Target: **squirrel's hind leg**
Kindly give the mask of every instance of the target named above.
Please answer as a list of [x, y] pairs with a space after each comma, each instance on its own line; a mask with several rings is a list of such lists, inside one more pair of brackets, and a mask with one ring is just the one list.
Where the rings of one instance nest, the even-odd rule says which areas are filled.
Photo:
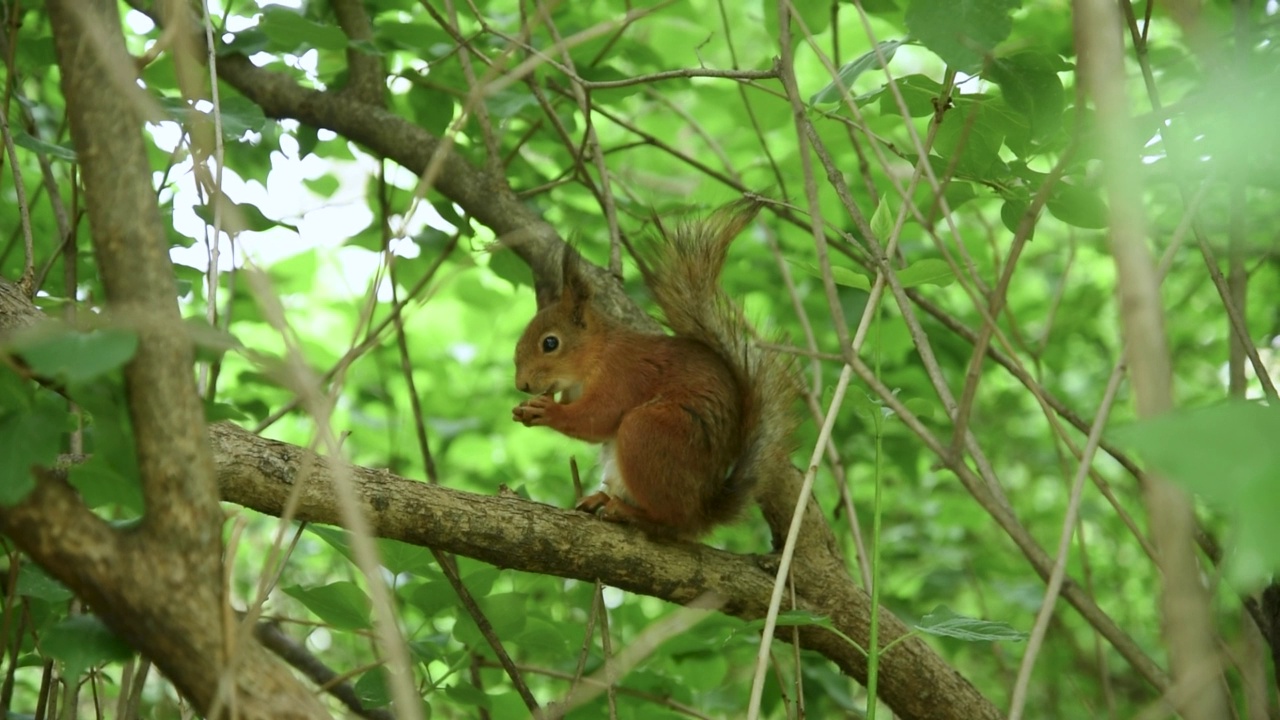
[[699, 446], [705, 441], [704, 430], [689, 410], [674, 403], [658, 402], [639, 407], [625, 415], [614, 441], [614, 461], [624, 494], [611, 487], [616, 495], [601, 515], [616, 514], [624, 522], [657, 526], [658, 534], [693, 537], [707, 529], [709, 489], [718, 482], [714, 469], [710, 468], [706, 450]]

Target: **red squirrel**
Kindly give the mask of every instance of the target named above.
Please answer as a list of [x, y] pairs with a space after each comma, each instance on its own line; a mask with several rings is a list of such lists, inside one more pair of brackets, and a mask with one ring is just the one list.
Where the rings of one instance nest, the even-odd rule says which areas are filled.
[[513, 419], [527, 426], [545, 425], [567, 436], [603, 445], [604, 489], [581, 500], [576, 507], [609, 521], [632, 524], [656, 538], [693, 539], [739, 515], [761, 476], [789, 460], [793, 430], [791, 364], [782, 356], [764, 353], [750, 343], [745, 323], [718, 283], [729, 244], [754, 218], [760, 203], [742, 200], [721, 209], [705, 220], [684, 225], [654, 241], [647, 263], [641, 263], [644, 278], [674, 335], [637, 332], [592, 305], [592, 287], [581, 271], [581, 257], [566, 246], [560, 287], [538, 293], [538, 311], [518, 341], [515, 354], [517, 388], [534, 396], [513, 409]]

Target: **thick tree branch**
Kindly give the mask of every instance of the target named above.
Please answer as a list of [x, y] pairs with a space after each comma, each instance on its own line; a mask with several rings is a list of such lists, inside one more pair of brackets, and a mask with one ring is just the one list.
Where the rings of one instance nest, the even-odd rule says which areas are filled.
[[203, 436], [203, 413], [191, 373], [194, 352], [178, 311], [173, 270], [146, 160], [133, 64], [124, 47], [118, 5], [108, 0], [52, 0], [48, 6], [72, 135], [78, 155], [87, 211], [110, 316], [138, 335], [137, 351], [123, 369], [146, 513], [139, 528], [119, 535], [89, 513], [70, 487], [47, 475], [24, 502], [0, 512], [0, 526], [29, 554], [92, 605], [115, 631], [153, 660], [202, 713], [219, 716], [235, 707], [240, 717], [317, 717], [325, 713], [310, 693], [252, 639], [236, 649], [224, 636], [236, 626], [224, 627], [221, 544], [222, 516], [210, 453]]
[[[312, 127], [329, 129], [418, 174], [424, 173], [436, 153], [444, 154], [440, 172], [433, 179], [433, 187], [490, 229], [532, 269], [535, 278], [558, 278], [563, 240], [555, 229], [526, 206], [506, 184], [503, 178], [495, 177], [468, 162], [457, 151], [426, 130], [389, 111], [341, 93], [316, 91], [303, 87], [286, 74], [257, 67], [242, 55], [229, 54], [218, 58], [219, 76], [261, 107], [268, 117], [294, 119]], [[602, 268], [587, 263], [584, 268], [600, 288], [597, 298], [610, 312], [640, 324], [655, 327]]]
[[[115, 632], [157, 665], [182, 693], [203, 708], [210, 707], [222, 669], [220, 661], [221, 618], [208, 616], [207, 586], [213, 579], [182, 572], [181, 558], [143, 532], [118, 532], [85, 508], [77, 491], [58, 473], [41, 473], [36, 489], [17, 505], [0, 510], [0, 530], [85, 602]], [[240, 719], [284, 720], [329, 717], [311, 694], [255, 641], [242, 644], [235, 652], [235, 689]]]
[[215, 548], [221, 525], [209, 457], [198, 435], [203, 416], [190, 372], [193, 352], [178, 311], [176, 283], [147, 162], [141, 122], [130, 83], [134, 75], [119, 27], [117, 6], [113, 3], [86, 4], [54, 2], [49, 4], [73, 140], [78, 151], [93, 244], [112, 317], [138, 334], [138, 350], [125, 369], [130, 413], [134, 426], [144, 494], [149, 508], [146, 523], [174, 543], [189, 540], [202, 551]]
[[[611, 586], [685, 605], [710, 591], [722, 601], [722, 611], [749, 621], [766, 614], [772, 585], [772, 558], [735, 555], [702, 545], [654, 543], [633, 529], [609, 524], [579, 512], [549, 507], [511, 496], [482, 496], [397, 477], [387, 472], [353, 467], [354, 480], [379, 536], [453, 552], [501, 567], [592, 582], [598, 579]], [[227, 423], [210, 427], [223, 499], [278, 516], [293, 491], [298, 493], [297, 519], [328, 524], [338, 523], [337, 501], [328, 477], [332, 463], [302, 448], [262, 438]], [[1000, 713], [917, 637], [898, 643], [881, 658], [881, 696], [901, 718], [997, 718]], [[794, 575], [800, 608], [830, 617], [837, 628], [865, 647], [870, 610], [868, 595], [850, 582], [843, 568], [810, 556], [795, 565]], [[829, 631], [811, 627], [801, 630], [801, 645], [824, 654], [852, 677], [865, 679], [866, 660], [862, 653]], [[897, 618], [882, 610], [882, 643], [887, 646], [909, 631]], [[789, 627], [779, 639], [790, 640]]]

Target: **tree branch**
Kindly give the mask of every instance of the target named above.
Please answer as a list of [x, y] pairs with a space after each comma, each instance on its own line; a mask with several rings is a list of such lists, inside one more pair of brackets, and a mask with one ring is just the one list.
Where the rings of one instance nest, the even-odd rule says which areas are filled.
[[0, 526], [28, 553], [94, 607], [111, 628], [154, 661], [202, 713], [218, 717], [234, 706], [239, 717], [319, 717], [325, 711], [308, 691], [252, 639], [236, 648], [224, 636], [235, 629], [224, 625], [221, 544], [222, 515], [209, 450], [203, 436], [203, 412], [192, 378], [193, 349], [178, 312], [174, 274], [146, 159], [135, 70], [123, 43], [118, 6], [109, 0], [52, 0], [48, 6], [72, 136], [76, 147], [95, 252], [112, 318], [138, 333], [137, 351], [123, 369], [146, 511], [140, 527], [118, 533], [90, 513], [70, 486], [52, 474], [40, 473], [37, 488], [22, 502], [0, 512]]
[[[460, 554], [501, 567], [592, 582], [598, 580], [615, 587], [684, 605], [711, 591], [722, 601], [722, 612], [750, 621], [764, 617], [772, 590], [772, 556], [741, 556], [697, 544], [654, 543], [633, 529], [602, 522], [584, 513], [550, 507], [511, 496], [483, 496], [397, 477], [384, 471], [354, 467], [353, 480], [369, 512], [376, 535]], [[337, 501], [329, 480], [330, 462], [302, 448], [259, 437], [230, 424], [218, 423], [209, 428], [223, 499], [272, 515], [279, 515], [292, 492], [298, 492], [297, 519], [327, 524], [338, 524]], [[916, 637], [899, 642], [881, 658], [881, 696], [901, 718], [997, 718], [1001, 715], [976, 689]], [[848, 578], [842, 567], [810, 553], [793, 568], [799, 607], [831, 618], [835, 627], [865, 647], [869, 626], [869, 597]], [[807, 626], [800, 631], [801, 645], [827, 656], [848, 675], [865, 681], [866, 659], [860, 651], [827, 630]], [[909, 631], [895, 616], [881, 609], [882, 644], [888, 646]], [[778, 638], [789, 642], [791, 628], [783, 628]]]

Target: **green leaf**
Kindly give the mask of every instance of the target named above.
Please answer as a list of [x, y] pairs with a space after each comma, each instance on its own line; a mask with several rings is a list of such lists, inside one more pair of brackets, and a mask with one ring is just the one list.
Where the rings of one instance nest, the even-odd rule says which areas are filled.
[[230, 403], [218, 402], [206, 402], [204, 405], [204, 414], [206, 423], [213, 423], [228, 420], [232, 420], [243, 421], [248, 419], [248, 415], [240, 410], [238, 407]]
[[239, 140], [248, 132], [261, 133], [271, 120], [266, 117], [260, 106], [239, 95], [229, 95], [220, 100], [219, 111], [222, 127], [222, 133], [224, 137], [233, 140]]
[[492, 594], [485, 598], [482, 603], [485, 614], [489, 619], [497, 635], [501, 637], [512, 636], [524, 631], [530, 610], [530, 596], [524, 593], [511, 592], [507, 593]]
[[497, 567], [481, 566], [464, 575], [464, 584], [476, 598], [482, 598], [487, 596], [491, 593], [501, 571]]
[[869, 224], [872, 231], [877, 239], [883, 242], [889, 238], [895, 223], [895, 215], [887, 196], [882, 196], [874, 212]]
[[[240, 203], [226, 201], [222, 208], [221, 226], [223, 231], [233, 234], [248, 231], [259, 232], [278, 227], [284, 227], [299, 232], [296, 226], [269, 218], [255, 205], [248, 203]], [[212, 207], [206, 203], [193, 206], [194, 213], [210, 226], [214, 225], [215, 218]]]
[[19, 351], [37, 374], [71, 383], [82, 383], [103, 375], [121, 367], [132, 358], [137, 348], [137, 335], [124, 329], [107, 328], [83, 333], [61, 327], [55, 329], [45, 328], [34, 334], [24, 336], [18, 343]]
[[389, 688], [389, 676], [385, 666], [378, 666], [362, 674], [355, 684], [353, 689], [363, 705], [370, 708], [380, 708], [387, 707], [391, 702], [391, 696]]
[[[929, 77], [921, 74], [913, 74], [897, 80], [897, 86], [910, 117], [926, 117], [935, 114], [935, 100], [941, 96], [942, 90], [941, 84]], [[901, 110], [894, 95], [887, 90], [879, 95], [881, 113], [888, 115], [901, 116]]]
[[371, 627], [371, 607], [369, 599], [364, 590], [351, 581], [340, 581], [313, 588], [307, 588], [297, 585], [284, 588], [285, 592], [299, 601], [324, 622], [339, 630], [359, 630]]
[[[29, 410], [35, 401], [36, 392], [34, 383], [20, 376], [6, 365], [0, 365], [0, 416], [12, 413], [23, 413]], [[0, 344], [0, 351], [7, 350], [4, 346]]]
[[1046, 204], [1047, 209], [1057, 218], [1070, 225], [1088, 229], [1105, 229], [1108, 225], [1108, 212], [1106, 204], [1098, 193], [1092, 190], [1060, 182], [1055, 186], [1051, 195]]
[[[272, 44], [270, 37], [258, 27], [252, 27], [234, 34], [231, 41], [218, 47], [218, 57], [233, 54], [253, 55], [267, 50]], [[166, 65], [171, 67], [173, 63], [152, 63], [151, 66]]]
[[[294, 133], [299, 146], [298, 153], [300, 159], [304, 159], [313, 153], [319, 144], [319, 129], [309, 125], [301, 125]], [[336, 177], [332, 183], [335, 190], [338, 184]], [[327, 196], [332, 193], [322, 193], [316, 190], [320, 194]], [[304, 180], [304, 184], [308, 181]]]
[[459, 602], [457, 594], [445, 580], [440, 580], [424, 583], [415, 588], [408, 593], [407, 601], [416, 608], [427, 618], [435, 618], [443, 613], [447, 609], [457, 606]]
[[74, 465], [69, 469], [69, 480], [81, 493], [86, 503], [95, 508], [114, 504], [139, 516], [143, 509], [139, 472], [135, 450], [135, 441], [122, 382], [96, 382], [74, 388], [73, 398], [90, 416], [91, 422], [86, 429], [86, 440], [92, 444], [92, 455], [86, 462]]
[[[794, 16], [791, 20], [790, 25], [792, 38], [803, 38], [805, 28], [811, 34], [816, 36], [826, 30], [829, 25], [831, 4], [829, 0], [791, 0], [790, 5], [800, 17], [799, 22]], [[764, 4], [764, 24], [768, 37], [780, 39], [780, 20], [777, 0], [767, 0]]]
[[1049, 138], [1061, 128], [1066, 99], [1062, 82], [1056, 71], [1062, 61], [1056, 57], [1037, 52], [1025, 52], [1005, 58], [993, 60], [985, 69], [983, 74], [1001, 88], [1005, 102], [1016, 111], [1024, 115], [1028, 120], [1031, 139], [1038, 142]]
[[986, 180], [993, 180], [1000, 175], [999, 155], [1007, 129], [1000, 114], [988, 103], [964, 99], [957, 100], [953, 109], [948, 112], [936, 135], [935, 150], [949, 163], [954, 160], [956, 174]]
[[517, 116], [523, 109], [538, 107], [538, 102], [535, 96], [522, 86], [513, 85], [485, 97], [485, 103], [491, 115], [504, 120]]
[[135, 473], [129, 474], [122, 472], [110, 462], [108, 453], [97, 453], [86, 461], [72, 466], [69, 471], [69, 481], [79, 491], [84, 502], [90, 508], [117, 506], [136, 515], [141, 515], [144, 509], [144, 504], [140, 480]]
[[[788, 627], [815, 626], [834, 629], [834, 625], [829, 617], [808, 611], [796, 610], [779, 611], [776, 623], [777, 627]], [[745, 629], [758, 630], [763, 629], [765, 622], [764, 617], [745, 623]]]
[[0, 505], [11, 505], [20, 501], [34, 488], [33, 466], [51, 467], [55, 462], [61, 447], [63, 430], [67, 420], [67, 410], [57, 405], [50, 397], [37, 398], [34, 409], [26, 412], [7, 412], [0, 416]]
[[452, 201], [444, 200], [432, 202], [432, 206], [441, 218], [458, 230], [465, 236], [470, 237], [474, 235], [468, 220], [461, 215], [455, 207]]
[[937, 636], [949, 637], [970, 642], [1021, 641], [1026, 639], [1027, 634], [1016, 630], [1005, 623], [986, 621], [957, 615], [945, 606], [938, 606], [914, 627], [922, 632]]
[[435, 227], [428, 226], [410, 239], [415, 243], [425, 249], [430, 250], [444, 247], [451, 236]]
[[[442, 576], [429, 552], [420, 547], [389, 539], [378, 539], [376, 542], [382, 564], [390, 571], [395, 574], [409, 573], [422, 578], [439, 579], [443, 582]], [[307, 531], [321, 538], [351, 563], [355, 564], [354, 555], [350, 547], [349, 533], [343, 529], [320, 525], [307, 525]]]
[[426, 130], [437, 136], [443, 136], [453, 119], [455, 110], [455, 100], [447, 93], [437, 88], [415, 85], [404, 95], [415, 120]]
[[936, 404], [923, 398], [916, 397], [905, 399], [903, 403], [904, 408], [912, 414], [923, 420], [928, 420], [933, 418]]
[[375, 24], [375, 38], [380, 43], [406, 50], [414, 51], [419, 57], [438, 57], [454, 49], [454, 41], [434, 23], [408, 23], [391, 21], [381, 14]]
[[68, 678], [78, 678], [85, 670], [109, 662], [124, 661], [133, 657], [135, 651], [103, 624], [95, 615], [74, 615], [63, 620], [48, 630], [41, 639], [41, 648], [51, 656], [64, 663], [64, 676]]
[[336, 24], [320, 24], [303, 17], [299, 12], [277, 5], [272, 5], [264, 10], [258, 29], [262, 31], [270, 41], [268, 49], [279, 52], [288, 53], [314, 48], [333, 51], [344, 51], [347, 46], [347, 37]]
[[310, 524], [306, 526], [306, 531], [317, 536], [333, 548], [353, 565], [355, 564], [354, 556], [350, 547], [348, 531], [339, 528], [322, 525]]
[[949, 266], [944, 260], [933, 258], [926, 258], [910, 264], [897, 272], [900, 283], [907, 288], [927, 284], [943, 287], [950, 285], [954, 280], [954, 276]]
[[70, 162], [77, 162], [77, 156], [74, 149], [60, 145], [49, 143], [29, 135], [20, 128], [13, 127], [13, 137], [15, 145], [31, 151], [45, 155], [50, 158]]
[[523, 648], [543, 655], [555, 657], [561, 657], [582, 639], [566, 624], [555, 624], [542, 619], [531, 614], [527, 619], [527, 628], [513, 641]]
[[1147, 462], [1172, 480], [1202, 498], [1229, 518], [1225, 525], [1233, 530], [1235, 548], [1228, 555], [1228, 577], [1237, 585], [1254, 587], [1280, 568], [1280, 524], [1274, 521], [1280, 505], [1280, 434], [1280, 409], [1256, 403], [1234, 402], [1162, 415], [1114, 431], [1115, 440], [1136, 448]]
[[[340, 181], [334, 174], [326, 174], [314, 179], [306, 178], [303, 179], [303, 183], [306, 188], [317, 195], [324, 197], [330, 197], [340, 186]], [[305, 153], [301, 154], [305, 157]]]
[[531, 286], [531, 276], [528, 266], [512, 252], [498, 247], [488, 260], [489, 269], [499, 277], [509, 282], [514, 287]]
[[43, 569], [33, 564], [24, 564], [19, 571], [16, 589], [18, 595], [44, 600], [50, 602], [63, 602], [72, 598], [74, 594], [58, 581], [45, 573]]
[[[872, 284], [872, 277], [862, 272], [833, 264], [831, 268], [833, 280], [836, 284], [866, 291], [870, 291]], [[800, 271], [817, 278], [823, 278], [822, 269], [814, 264], [788, 259], [788, 263]]]
[[[841, 66], [837, 74], [837, 78], [813, 95], [809, 101], [810, 105], [838, 102], [842, 99], [843, 93], [848, 92], [858, 77], [866, 71], [882, 67], [876, 51], [872, 50]], [[885, 63], [891, 62], [898, 48], [904, 44], [907, 40], [897, 39], [878, 42], [880, 53], [883, 54]]]
[[478, 689], [470, 683], [459, 681], [454, 685], [444, 689], [445, 694], [451, 699], [463, 705], [472, 706], [488, 709], [492, 704], [487, 694]]
[[[1016, 234], [1022, 220], [1030, 206], [1029, 202], [1023, 199], [1009, 198], [1002, 204], [1000, 212], [1002, 222], [1009, 231]], [[1028, 240], [1034, 235], [1034, 223]]]
[[419, 577], [432, 578], [442, 577], [430, 552], [421, 547], [390, 539], [379, 539], [377, 542], [382, 563], [386, 568], [394, 574], [408, 573]]
[[1008, 37], [1012, 29], [1011, 11], [1021, 6], [1021, 0], [910, 0], [905, 12], [905, 22], [912, 37], [919, 40], [953, 69], [971, 73], [982, 67], [984, 59], [1001, 42]]

